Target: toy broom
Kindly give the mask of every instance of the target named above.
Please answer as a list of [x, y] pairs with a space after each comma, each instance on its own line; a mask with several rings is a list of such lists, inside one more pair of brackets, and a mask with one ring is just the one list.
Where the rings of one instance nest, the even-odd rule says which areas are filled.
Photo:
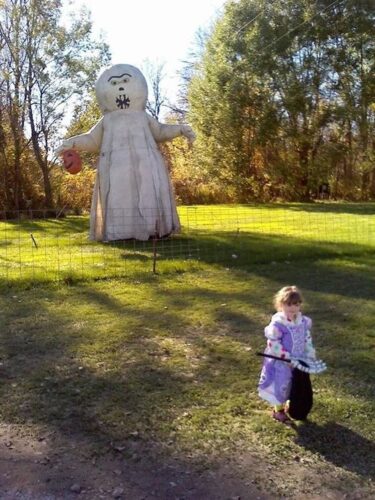
[[289, 363], [293, 366], [292, 372], [291, 389], [289, 399], [289, 405], [288, 412], [291, 417], [296, 420], [305, 420], [310, 412], [313, 405], [313, 392], [310, 377], [310, 373], [316, 374], [326, 370], [327, 366], [322, 360], [316, 360], [296, 358], [287, 359], [268, 354], [258, 352], [257, 355], [270, 358]]

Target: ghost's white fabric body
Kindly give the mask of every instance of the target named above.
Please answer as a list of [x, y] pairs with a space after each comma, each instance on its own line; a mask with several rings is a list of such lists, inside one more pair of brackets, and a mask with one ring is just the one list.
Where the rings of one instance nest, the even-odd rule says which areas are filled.
[[180, 227], [170, 180], [162, 157], [155, 141], [168, 140], [180, 135], [180, 125], [162, 125], [143, 111], [117, 110], [106, 114], [89, 133], [71, 138], [73, 149], [95, 152], [100, 152], [98, 168], [91, 209], [90, 238], [95, 240], [106, 241], [134, 238], [140, 240], [146, 240], [155, 234], [162, 236], [178, 231]]
[[193, 131], [187, 125], [168, 125], [160, 123], [144, 111], [147, 97], [147, 85], [141, 71], [129, 65], [115, 65], [101, 75], [96, 86], [97, 97], [104, 114], [102, 118], [88, 133], [76, 136], [64, 141], [62, 149], [70, 147], [80, 151], [99, 152], [98, 169], [92, 202], [90, 228], [90, 238], [99, 241], [109, 241], [134, 238], [140, 240], [145, 240], [156, 234], [160, 237], [179, 231], [180, 226], [173, 192], [168, 172], [157, 146], [157, 142], [167, 141], [181, 135], [193, 138]]

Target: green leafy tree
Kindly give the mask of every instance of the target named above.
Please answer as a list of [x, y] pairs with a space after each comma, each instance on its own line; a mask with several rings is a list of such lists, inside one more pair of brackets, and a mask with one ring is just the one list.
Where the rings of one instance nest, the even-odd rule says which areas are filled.
[[374, 11], [369, 0], [322, 0], [312, 3], [307, 0], [241, 0], [227, 3], [224, 13], [215, 26], [207, 41], [201, 58], [195, 64], [187, 95], [191, 106], [189, 117], [198, 135], [194, 156], [198, 163], [239, 200], [282, 198], [286, 199], [307, 200], [314, 196], [320, 183], [330, 181], [337, 196], [356, 197], [370, 195], [374, 175], [371, 165], [374, 149], [373, 138], [374, 124]]

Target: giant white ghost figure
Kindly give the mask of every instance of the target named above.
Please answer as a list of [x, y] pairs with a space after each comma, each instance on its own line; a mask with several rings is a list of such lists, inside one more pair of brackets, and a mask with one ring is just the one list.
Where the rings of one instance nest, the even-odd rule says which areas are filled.
[[90, 224], [90, 238], [99, 241], [108, 241], [133, 238], [143, 241], [156, 234], [160, 237], [179, 231], [180, 226], [175, 201], [167, 169], [156, 143], [169, 140], [183, 134], [190, 141], [194, 141], [194, 133], [188, 125], [174, 125], [162, 124], [146, 113], [147, 83], [141, 71], [133, 66], [125, 64], [117, 64], [106, 70], [99, 78], [96, 84], [96, 95], [104, 116], [89, 132], [66, 139], [55, 153], [59, 154], [68, 149], [99, 153], [98, 169], [92, 202]]

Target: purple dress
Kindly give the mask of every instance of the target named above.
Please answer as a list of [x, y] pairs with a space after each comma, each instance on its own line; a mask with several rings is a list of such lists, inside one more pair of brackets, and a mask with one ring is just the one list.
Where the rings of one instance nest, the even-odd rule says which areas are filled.
[[[269, 325], [265, 329], [265, 335], [267, 339], [267, 346], [264, 353], [287, 359], [293, 356], [301, 356], [315, 359], [315, 351], [313, 347], [310, 333], [312, 323], [311, 319], [299, 313], [295, 321], [289, 321], [282, 312], [274, 314]], [[273, 405], [285, 403], [289, 397], [291, 385], [291, 378], [292, 372], [290, 363], [267, 358], [265, 358], [262, 369], [258, 388], [260, 397]]]

